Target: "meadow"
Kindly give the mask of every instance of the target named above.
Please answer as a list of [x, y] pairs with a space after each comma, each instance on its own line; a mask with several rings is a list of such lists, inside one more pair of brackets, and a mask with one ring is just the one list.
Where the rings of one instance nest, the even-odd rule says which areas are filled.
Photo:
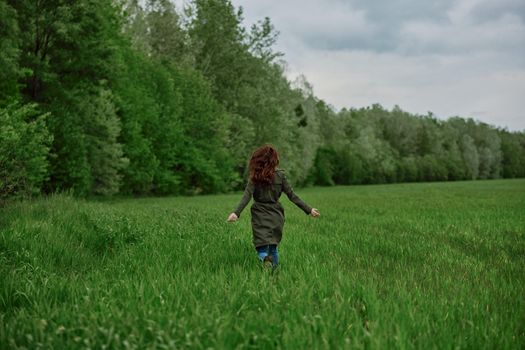
[[286, 212], [284, 238], [280, 248], [280, 266], [274, 273], [259, 266], [252, 244], [248, 207], [237, 223], [226, 223], [226, 218], [240, 198], [240, 194], [208, 196], [97, 200], [81, 200], [62, 195], [14, 203], [0, 210], [0, 348], [86, 348], [109, 349], [177, 348], [390, 349], [516, 349], [525, 347], [525, 179], [380, 185], [299, 189], [295, 192], [322, 213], [318, 220], [307, 216], [282, 196]]

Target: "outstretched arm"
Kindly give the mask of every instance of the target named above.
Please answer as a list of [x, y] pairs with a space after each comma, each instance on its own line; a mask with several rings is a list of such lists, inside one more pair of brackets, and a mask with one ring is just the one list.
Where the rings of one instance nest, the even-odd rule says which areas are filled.
[[297, 206], [303, 210], [306, 214], [310, 214], [313, 216], [319, 216], [319, 214], [316, 209], [314, 209], [308, 205], [303, 201], [294, 193], [293, 189], [290, 184], [289, 184], [285, 175], [283, 174], [282, 190], [285, 192], [289, 199], [291, 201]]
[[235, 210], [229, 215], [228, 220], [229, 221], [236, 221], [239, 216], [251, 199], [254, 190], [254, 186], [252, 182], [250, 181], [249, 180], [244, 191], [243, 197], [241, 199]]

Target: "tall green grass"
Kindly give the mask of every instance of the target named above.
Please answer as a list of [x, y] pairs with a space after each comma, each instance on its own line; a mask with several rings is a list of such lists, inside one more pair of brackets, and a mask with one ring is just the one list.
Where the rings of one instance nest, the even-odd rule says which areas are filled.
[[358, 348], [515, 349], [525, 347], [525, 180], [497, 180], [489, 181], [336, 187], [298, 190], [300, 196], [323, 213], [320, 219], [309, 218], [282, 197], [287, 212], [284, 239], [280, 247], [281, 266], [273, 273], [260, 268], [251, 241], [249, 210], [244, 211], [238, 223], [228, 224], [225, 219], [240, 197], [236, 195], [115, 200], [103, 202], [86, 201], [60, 196], [14, 204], [0, 211], [0, 348], [294, 348]]

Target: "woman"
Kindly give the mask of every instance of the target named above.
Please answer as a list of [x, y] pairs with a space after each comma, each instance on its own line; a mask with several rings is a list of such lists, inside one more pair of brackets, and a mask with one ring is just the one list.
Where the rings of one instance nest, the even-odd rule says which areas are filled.
[[287, 180], [284, 171], [277, 169], [279, 162], [279, 157], [275, 148], [270, 145], [265, 145], [254, 151], [249, 164], [250, 177], [242, 198], [237, 207], [228, 217], [229, 222], [236, 221], [253, 195], [254, 203], [251, 208], [253, 240], [259, 259], [263, 262], [265, 267], [276, 267], [278, 263], [278, 254], [277, 247], [281, 240], [284, 221], [284, 209], [279, 200], [281, 193], [285, 192], [289, 199], [307, 214], [316, 217], [320, 216], [318, 210], [309, 206], [296, 195]]

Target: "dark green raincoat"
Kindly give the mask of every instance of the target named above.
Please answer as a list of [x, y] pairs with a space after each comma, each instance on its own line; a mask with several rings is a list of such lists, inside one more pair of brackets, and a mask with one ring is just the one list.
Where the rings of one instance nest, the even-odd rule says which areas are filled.
[[303, 210], [306, 214], [310, 214], [312, 209], [296, 195], [287, 180], [283, 170], [277, 170], [275, 173], [273, 184], [266, 186], [255, 185], [249, 180], [242, 198], [234, 212], [239, 218], [241, 213], [248, 203], [253, 195], [254, 202], [251, 208], [251, 219], [253, 235], [253, 242], [256, 247], [271, 244], [279, 244], [282, 238], [282, 232], [285, 220], [284, 215], [284, 208], [278, 199], [283, 191], [293, 203]]

